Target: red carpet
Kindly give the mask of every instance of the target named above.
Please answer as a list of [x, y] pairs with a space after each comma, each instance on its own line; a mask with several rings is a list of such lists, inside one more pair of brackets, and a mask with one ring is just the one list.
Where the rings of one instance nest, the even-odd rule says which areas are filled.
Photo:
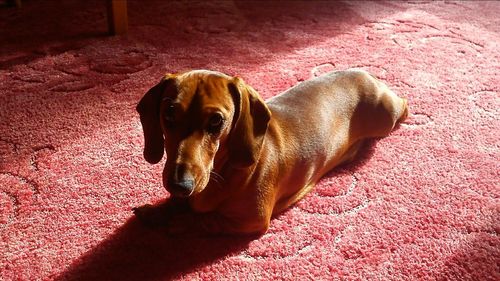
[[[500, 280], [500, 164], [500, 16], [500, 2], [391, 2], [234, 1], [214, 2], [129, 1], [130, 31], [128, 37], [106, 37], [105, 1], [46, 1], [24, 0], [22, 9], [0, 7], [0, 280], [440, 280]], [[351, 67], [365, 68], [383, 79], [401, 96], [409, 99], [412, 116], [388, 137], [372, 143], [355, 162], [331, 172], [306, 199], [272, 221], [270, 232], [261, 237], [240, 238], [230, 237], [167, 238], [163, 233], [143, 228], [133, 216], [130, 208], [163, 199], [168, 195], [161, 185], [161, 165], [149, 166], [142, 157], [142, 132], [135, 106], [140, 97], [167, 72], [199, 68], [211, 69], [241, 76], [267, 98], [322, 72]]]

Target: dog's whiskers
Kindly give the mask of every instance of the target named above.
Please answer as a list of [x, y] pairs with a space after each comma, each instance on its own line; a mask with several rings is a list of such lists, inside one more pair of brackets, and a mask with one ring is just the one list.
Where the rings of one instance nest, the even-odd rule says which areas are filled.
[[211, 175], [210, 179], [214, 181], [214, 182], [218, 184], [217, 185], [221, 186], [221, 182], [224, 182], [225, 180], [221, 175], [213, 171], [211, 171], [210, 174]]

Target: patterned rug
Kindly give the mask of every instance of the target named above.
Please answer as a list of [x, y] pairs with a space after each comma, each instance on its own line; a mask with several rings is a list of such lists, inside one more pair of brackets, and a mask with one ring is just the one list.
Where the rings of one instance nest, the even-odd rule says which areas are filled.
[[[500, 280], [500, 149], [500, 2], [472, 1], [379, 1], [375, 2], [299, 1], [129, 1], [129, 35], [122, 37], [107, 37], [105, 1], [23, 1], [22, 9], [0, 6], [0, 280]], [[304, 200], [273, 220], [269, 231], [260, 237], [170, 237], [140, 225], [133, 216], [131, 208], [166, 198], [168, 194], [161, 186], [162, 163], [150, 166], [142, 157], [143, 135], [135, 105], [143, 94], [167, 72], [204, 68], [241, 76], [267, 99], [306, 79], [335, 69], [340, 70], [353, 67], [363, 68], [375, 74], [401, 96], [409, 100], [411, 116], [387, 138], [374, 141], [364, 148], [359, 159], [328, 174]]]

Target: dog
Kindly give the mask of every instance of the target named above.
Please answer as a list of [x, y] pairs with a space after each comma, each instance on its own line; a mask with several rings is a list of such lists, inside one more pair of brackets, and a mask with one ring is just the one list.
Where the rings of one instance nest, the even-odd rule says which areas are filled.
[[144, 134], [144, 158], [151, 164], [159, 163], [166, 151], [167, 157], [163, 172], [163, 185], [171, 195], [164, 203], [158, 206], [146, 205], [133, 210], [140, 220], [153, 224], [168, 224], [171, 215], [181, 210], [196, 214], [193, 230], [216, 234], [263, 234], [268, 230], [271, 218], [289, 207], [304, 197], [321, 177], [338, 165], [353, 160], [365, 139], [385, 137], [391, 132], [397, 123], [403, 121], [408, 115], [408, 100], [399, 97], [382, 82], [367, 72], [359, 69], [351, 69], [343, 71], [336, 71], [302, 82], [265, 102], [254, 89], [239, 77], [233, 77], [216, 71], [196, 70], [167, 75], [144, 95], [137, 106]]

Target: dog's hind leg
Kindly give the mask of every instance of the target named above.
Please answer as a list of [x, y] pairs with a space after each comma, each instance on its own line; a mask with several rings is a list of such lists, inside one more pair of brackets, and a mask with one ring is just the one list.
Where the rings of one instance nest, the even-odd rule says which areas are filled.
[[338, 165], [345, 164], [350, 162], [354, 160], [354, 159], [357, 155], [360, 149], [363, 145], [365, 142], [365, 140], [363, 139], [357, 141], [349, 147], [349, 148], [344, 154], [341, 159], [338, 163]]

